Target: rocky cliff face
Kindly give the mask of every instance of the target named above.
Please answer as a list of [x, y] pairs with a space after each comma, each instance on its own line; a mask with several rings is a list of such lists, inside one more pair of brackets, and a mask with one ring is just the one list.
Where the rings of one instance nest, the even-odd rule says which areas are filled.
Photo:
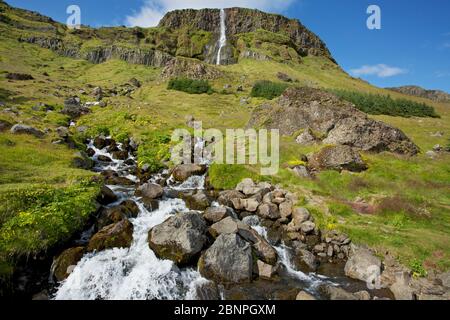
[[[317, 36], [306, 28], [297, 20], [293, 19], [289, 19], [280, 15], [270, 14], [257, 10], [241, 8], [231, 8], [225, 9], [226, 19], [227, 36], [231, 38], [239, 34], [254, 32], [261, 29], [275, 33], [279, 33], [288, 36], [297, 51], [303, 55], [312, 54], [310, 55], [324, 56], [334, 61], [324, 42]], [[198, 10], [189, 9], [185, 10], [178, 10], [167, 13], [159, 23], [159, 27], [163, 27], [174, 30], [174, 29], [187, 28], [202, 30], [216, 34], [220, 33], [220, 10], [216, 9], [206, 9]]]
[[[218, 41], [220, 34], [220, 10], [216, 9], [195, 10], [191, 9], [173, 11], [166, 14], [161, 21], [158, 28], [131, 28], [119, 27], [94, 29], [85, 26], [80, 30], [70, 31], [63, 25], [37, 13], [14, 8], [0, 1], [0, 31], [21, 41], [38, 45], [68, 57], [88, 60], [94, 63], [101, 63], [111, 59], [120, 59], [130, 63], [159, 67], [163, 67], [175, 57], [194, 58], [210, 64], [216, 64], [219, 48]], [[293, 20], [279, 15], [265, 13], [257, 10], [241, 8], [225, 8], [227, 44], [221, 49], [221, 64], [233, 64], [244, 58], [260, 60], [273, 60], [283, 63], [301, 63], [302, 57], [308, 55], [322, 56], [334, 61], [325, 44], [297, 20]]]
[[450, 94], [446, 93], [446, 92], [438, 90], [427, 90], [418, 86], [401, 86], [403, 87], [386, 88], [389, 90], [398, 92], [409, 95], [420, 97], [427, 98], [434, 101], [441, 102], [450, 102]]

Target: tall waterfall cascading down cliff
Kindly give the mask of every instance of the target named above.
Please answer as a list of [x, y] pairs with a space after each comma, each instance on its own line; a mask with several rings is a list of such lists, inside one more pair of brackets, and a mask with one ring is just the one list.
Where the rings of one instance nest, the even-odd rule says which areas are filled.
[[220, 65], [221, 63], [221, 55], [222, 49], [226, 44], [227, 39], [226, 36], [226, 23], [225, 25], [226, 14], [224, 9], [221, 9], [220, 14], [220, 37], [218, 42], [219, 46], [217, 57], [217, 65]]

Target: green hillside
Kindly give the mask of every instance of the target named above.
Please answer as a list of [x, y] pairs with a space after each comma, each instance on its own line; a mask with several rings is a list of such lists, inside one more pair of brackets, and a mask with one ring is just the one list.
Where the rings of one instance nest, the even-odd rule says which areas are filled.
[[[94, 106], [91, 113], [80, 118], [70, 130], [76, 143], [82, 149], [83, 138], [106, 132], [119, 141], [131, 136], [140, 142], [139, 164], [165, 161], [167, 154], [167, 141], [158, 137], [170, 135], [173, 129], [186, 126], [186, 116], [203, 121], [204, 128], [245, 128], [253, 108], [272, 101], [250, 96], [254, 83], [263, 80], [281, 83], [277, 73], [287, 74], [292, 80], [287, 86], [304, 86], [389, 96], [394, 99], [405, 99], [433, 107], [439, 117], [409, 117], [381, 115], [369, 116], [401, 129], [421, 150], [420, 154], [411, 158], [385, 153], [375, 154], [363, 153], [370, 170], [357, 174], [344, 172], [326, 171], [319, 173], [315, 179], [299, 178], [287, 168], [290, 164], [299, 162], [302, 155], [318, 150], [319, 146], [304, 147], [295, 143], [296, 136], [282, 137], [281, 154], [282, 168], [277, 176], [260, 177], [256, 166], [237, 166], [213, 165], [210, 171], [210, 182], [217, 188], [230, 188], [245, 177], [272, 181], [298, 193], [304, 205], [308, 206], [324, 228], [343, 230], [351, 236], [354, 242], [365, 243], [382, 252], [387, 250], [395, 254], [405, 264], [443, 271], [450, 269], [450, 153], [444, 153], [433, 159], [425, 154], [437, 144], [449, 146], [450, 118], [450, 105], [381, 89], [348, 75], [327, 56], [299, 55], [285, 35], [259, 31], [238, 35], [234, 38], [236, 50], [252, 50], [266, 56], [271, 60], [257, 60], [238, 56], [238, 63], [224, 66], [209, 66], [222, 74], [209, 80], [213, 92], [201, 94], [192, 94], [168, 89], [169, 79], [160, 77], [164, 67], [130, 63], [117, 56], [100, 63], [89, 62], [89, 53], [112, 44], [125, 50], [161, 50], [164, 54], [178, 56], [200, 63], [204, 58], [204, 46], [213, 40], [211, 32], [192, 30], [171, 31], [162, 27], [145, 29], [107, 28], [69, 31], [64, 26], [28, 12], [13, 9], [0, 2], [0, 120], [11, 124], [22, 123], [48, 132], [43, 139], [22, 135], [12, 135], [8, 130], [0, 132], [0, 245], [1, 272], [8, 275], [14, 262], [23, 257], [35, 254], [69, 238], [82, 225], [93, 210], [99, 187], [92, 178], [96, 174], [74, 167], [74, 160], [80, 150], [70, 148], [64, 144], [53, 144], [58, 138], [56, 128], [68, 125], [69, 118], [59, 112], [68, 96], [79, 96], [83, 102], [94, 101], [92, 90], [99, 85], [104, 91], [119, 88], [135, 77], [142, 85], [130, 94], [105, 97], [106, 107]], [[76, 47], [80, 50], [74, 57], [22, 40], [31, 37], [59, 38], [64, 42], [64, 48]], [[354, 205], [358, 197], [377, 208], [371, 214], [358, 213]], [[25, 81], [7, 80], [7, 73], [31, 74], [34, 79]], [[52, 106], [53, 111], [47, 112], [36, 106], [40, 103]], [[438, 131], [443, 132], [442, 136], [432, 135]]]

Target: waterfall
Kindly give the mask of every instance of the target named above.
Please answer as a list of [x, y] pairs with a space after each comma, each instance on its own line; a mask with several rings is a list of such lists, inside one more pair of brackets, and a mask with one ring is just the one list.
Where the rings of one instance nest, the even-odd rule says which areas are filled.
[[226, 36], [226, 31], [225, 18], [226, 18], [224, 9], [221, 9], [220, 12], [220, 34], [219, 43], [218, 41], [219, 47], [217, 57], [217, 65], [220, 65], [221, 63], [221, 53], [222, 49], [226, 44], [227, 39]]

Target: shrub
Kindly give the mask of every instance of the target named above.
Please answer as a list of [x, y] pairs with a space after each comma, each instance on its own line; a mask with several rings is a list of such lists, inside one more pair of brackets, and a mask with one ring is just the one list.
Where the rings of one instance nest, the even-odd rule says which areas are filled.
[[191, 94], [201, 94], [206, 93], [211, 94], [213, 91], [208, 81], [206, 80], [197, 80], [185, 78], [174, 78], [169, 81], [168, 88], [170, 90], [175, 90], [185, 92]]
[[163, 168], [163, 162], [170, 160], [170, 150], [171, 136], [167, 133], [156, 131], [152, 131], [147, 133], [141, 144], [139, 145], [138, 150], [138, 160], [139, 168], [148, 164], [150, 172], [156, 172]]
[[385, 115], [407, 117], [431, 117], [436, 118], [440, 116], [435, 112], [434, 108], [424, 103], [419, 103], [405, 99], [394, 99], [387, 95], [368, 94], [364, 93], [341, 90], [332, 90], [330, 91], [342, 99], [355, 104], [358, 109], [366, 113], [376, 115]]
[[275, 98], [280, 96], [288, 87], [289, 85], [282, 83], [277, 83], [269, 81], [263, 80], [264, 81], [259, 81], [255, 83], [252, 89], [251, 96], [254, 97], [260, 97], [265, 98], [271, 100]]
[[415, 259], [410, 263], [410, 267], [414, 277], [425, 277], [427, 276], [427, 272], [423, 266], [423, 263], [417, 259]]

